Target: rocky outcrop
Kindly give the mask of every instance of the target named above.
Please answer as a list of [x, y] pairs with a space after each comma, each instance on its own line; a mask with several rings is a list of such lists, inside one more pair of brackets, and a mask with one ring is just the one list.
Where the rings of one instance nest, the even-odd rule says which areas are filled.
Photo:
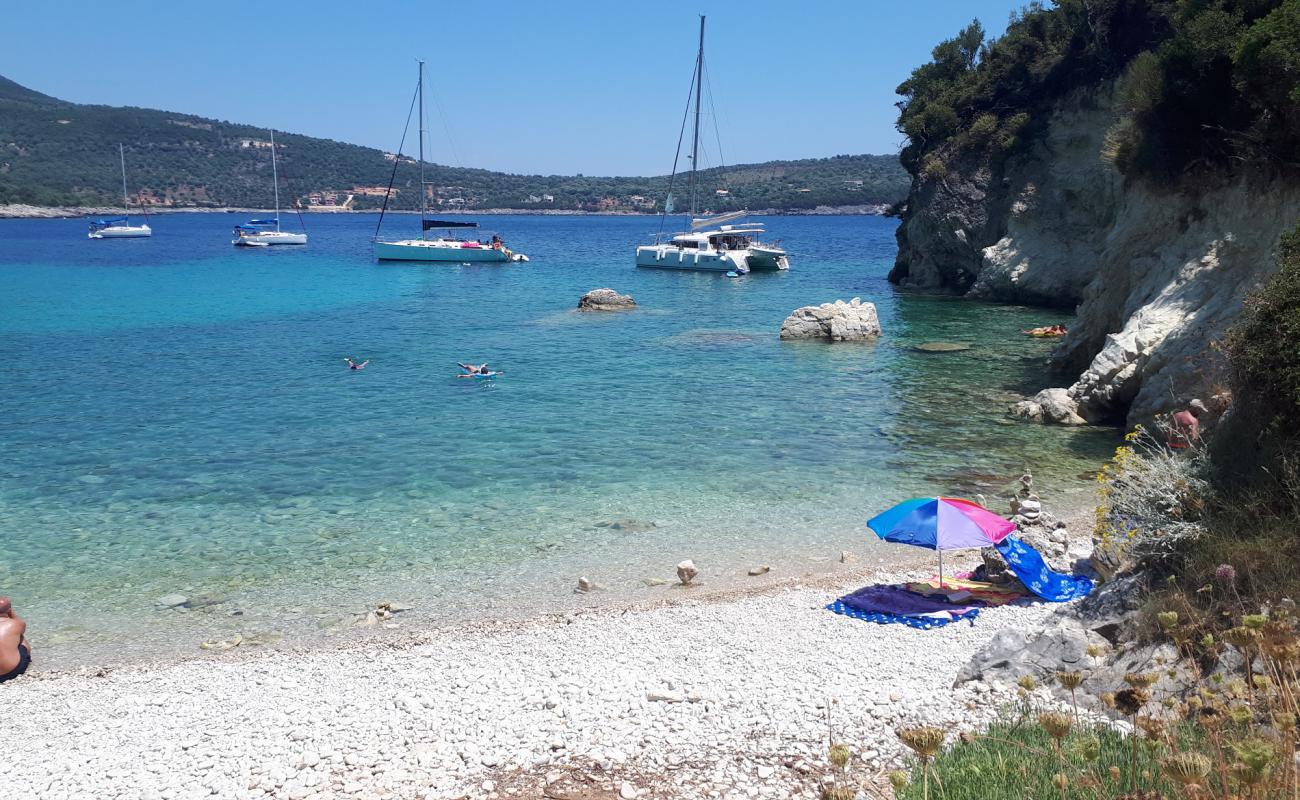
[[1049, 388], [1041, 391], [1031, 398], [1014, 404], [1011, 408], [1012, 415], [1035, 422], [1052, 423], [1067, 425], [1082, 425], [1087, 422], [1078, 413], [1078, 405], [1067, 389], [1060, 388]]
[[1101, 156], [1108, 132], [1118, 119], [1112, 91], [1108, 88], [1075, 94], [1060, 102], [1037, 134], [1006, 158], [989, 148], [939, 153], [947, 172], [915, 179], [899, 234], [899, 253], [889, 279], [905, 287], [948, 290], [981, 299], [1077, 308], [1078, 317], [1052, 356], [1052, 365], [1065, 377], [1059, 387], [1018, 405], [1013, 412], [1030, 420], [1067, 424], [1116, 421], [1143, 422], [1212, 392], [1218, 361], [1211, 346], [1237, 318], [1243, 299], [1276, 268], [1272, 255], [1281, 234], [1294, 227], [1300, 215], [1300, 184], [1263, 178], [1201, 179], [1199, 188], [1176, 191], [1138, 181], [1126, 182]]
[[629, 310], [636, 307], [634, 299], [629, 295], [621, 295], [609, 288], [602, 288], [589, 291], [580, 298], [577, 308], [580, 312], [595, 311], [614, 311]]
[[874, 303], [864, 303], [856, 297], [847, 303], [842, 300], [817, 306], [808, 306], [797, 309], [784, 320], [780, 332], [780, 338], [784, 340], [819, 339], [837, 342], [873, 340], [882, 333]]

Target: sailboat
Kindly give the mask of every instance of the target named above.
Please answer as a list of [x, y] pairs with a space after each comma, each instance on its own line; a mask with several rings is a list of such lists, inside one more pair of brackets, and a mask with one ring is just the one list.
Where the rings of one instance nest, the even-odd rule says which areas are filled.
[[89, 227], [88, 238], [93, 239], [126, 238], [138, 238], [151, 237], [152, 231], [147, 223], [136, 226], [131, 226], [129, 218], [129, 203], [127, 190], [124, 155], [124, 145], [119, 144], [119, 153], [121, 166], [124, 202], [124, 216], [117, 218], [92, 222]]
[[[423, 75], [424, 61], [419, 61], [417, 90], [419, 110], [419, 183], [421, 226], [421, 238], [389, 241], [378, 240], [378, 232], [383, 221], [392, 187], [391, 179], [377, 226], [374, 243], [376, 259], [452, 263], [526, 261], [529, 257], [511, 251], [499, 235], [489, 232], [477, 232], [478, 223], [470, 221], [441, 221], [427, 219], [427, 184], [425, 180]], [[459, 238], [457, 231], [476, 230], [474, 237]], [[394, 164], [394, 175], [401, 160], [400, 154]], [[432, 238], [429, 231], [438, 232]]]
[[690, 170], [688, 184], [690, 199], [690, 230], [669, 236], [667, 243], [662, 240], [662, 221], [673, 212], [672, 183], [676, 176], [677, 163], [675, 158], [668, 193], [661, 218], [661, 231], [654, 244], [636, 247], [636, 263], [638, 267], [745, 274], [752, 270], [783, 270], [789, 268], [788, 255], [778, 244], [764, 244], [757, 238], [765, 234], [763, 223], [734, 224], [748, 215], [748, 211], [735, 211], [711, 217], [697, 217], [699, 188], [698, 163], [700, 139], [701, 100], [703, 85], [705, 17], [701, 15], [693, 92], [687, 103], [694, 102], [694, 127]]
[[274, 129], [270, 132], [275, 204], [275, 219], [254, 219], [243, 225], [236, 226], [234, 230], [235, 238], [232, 243], [237, 246], [261, 247], [275, 245], [307, 245], [307, 236], [305, 232], [301, 233], [285, 232], [281, 230], [280, 208], [278, 190], [278, 175]]

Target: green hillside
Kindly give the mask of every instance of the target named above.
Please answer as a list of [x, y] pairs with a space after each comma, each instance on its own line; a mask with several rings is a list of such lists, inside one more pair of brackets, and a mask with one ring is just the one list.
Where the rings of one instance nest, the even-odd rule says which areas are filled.
[[[240, 124], [150, 109], [73, 104], [42, 94], [0, 77], [0, 202], [40, 205], [97, 205], [121, 202], [117, 144], [125, 144], [130, 190], [154, 205], [191, 207], [268, 206], [273, 201], [268, 130]], [[709, 208], [804, 209], [824, 205], [892, 204], [904, 198], [910, 181], [896, 156], [848, 156], [746, 165], [702, 172], [702, 186]], [[430, 165], [425, 169], [435, 207], [653, 211], [661, 207], [668, 178], [515, 175], [483, 170]], [[380, 150], [330, 140], [277, 132], [283, 199], [288, 202], [319, 192], [338, 192], [340, 201], [357, 188], [386, 188], [395, 163]], [[398, 164], [394, 206], [407, 209], [418, 205], [418, 177], [413, 163]], [[378, 207], [383, 196], [356, 195], [354, 208]], [[685, 206], [680, 189], [676, 206]]]

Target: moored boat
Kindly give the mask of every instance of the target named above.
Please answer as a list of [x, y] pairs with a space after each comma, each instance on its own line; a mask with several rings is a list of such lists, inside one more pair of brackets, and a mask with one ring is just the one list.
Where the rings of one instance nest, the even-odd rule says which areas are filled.
[[127, 191], [124, 152], [124, 145], [119, 144], [119, 152], [123, 185], [124, 213], [123, 217], [91, 222], [89, 226], [88, 238], [93, 239], [139, 238], [151, 237], [152, 231], [147, 222], [140, 225], [131, 226], [129, 216], [129, 201]]
[[[493, 233], [487, 241], [480, 238], [463, 239], [456, 236], [456, 231], [479, 228], [476, 222], [462, 221], [452, 222], [427, 219], [427, 184], [424, 173], [424, 142], [423, 61], [418, 61], [417, 97], [419, 108], [418, 134], [421, 237], [417, 239], [382, 240], [377, 237], [386, 212], [392, 186], [391, 179], [385, 198], [373, 243], [377, 260], [413, 261], [439, 263], [471, 263], [527, 261], [528, 257], [511, 251], [499, 235]], [[394, 162], [394, 178], [401, 159], [400, 152]], [[439, 232], [435, 237], [430, 238], [429, 231]]]
[[270, 131], [271, 146], [271, 154], [275, 203], [275, 219], [256, 219], [235, 227], [232, 245], [248, 247], [263, 247], [277, 245], [307, 245], [308, 238], [305, 232], [298, 233], [286, 232], [281, 229], [280, 211], [278, 191], [278, 173], [274, 130]]
[[694, 130], [688, 182], [691, 222], [689, 231], [671, 234], [667, 242], [663, 241], [663, 222], [673, 211], [672, 185], [677, 173], [677, 162], [675, 158], [659, 232], [653, 245], [637, 246], [635, 256], [636, 267], [716, 272], [741, 275], [757, 270], [784, 270], [789, 268], [788, 254], [777, 244], [764, 244], [757, 238], [765, 233], [762, 223], [730, 225], [748, 215], [746, 210], [734, 211], [710, 217], [694, 218], [698, 204], [699, 186], [700, 114], [703, 85], [705, 16], [700, 16], [699, 42], [692, 93], [687, 105], [694, 101]]

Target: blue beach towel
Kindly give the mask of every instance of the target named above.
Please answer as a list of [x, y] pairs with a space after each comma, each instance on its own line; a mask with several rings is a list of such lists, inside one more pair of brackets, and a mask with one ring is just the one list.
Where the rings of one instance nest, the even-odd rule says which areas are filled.
[[1083, 597], [1091, 591], [1093, 584], [1089, 578], [1064, 575], [1050, 570], [1039, 552], [1012, 536], [1008, 536], [999, 543], [996, 548], [1017, 578], [1029, 589], [1041, 598], [1052, 602], [1063, 602]]
[[968, 620], [973, 626], [975, 617], [979, 614], [980, 608], [970, 608], [962, 613], [954, 615], [947, 619], [932, 617], [923, 617], [877, 612], [864, 612], [845, 605], [838, 600], [826, 606], [829, 611], [855, 619], [874, 622], [881, 624], [903, 624], [914, 628], [926, 630], [947, 625], [959, 620]]

